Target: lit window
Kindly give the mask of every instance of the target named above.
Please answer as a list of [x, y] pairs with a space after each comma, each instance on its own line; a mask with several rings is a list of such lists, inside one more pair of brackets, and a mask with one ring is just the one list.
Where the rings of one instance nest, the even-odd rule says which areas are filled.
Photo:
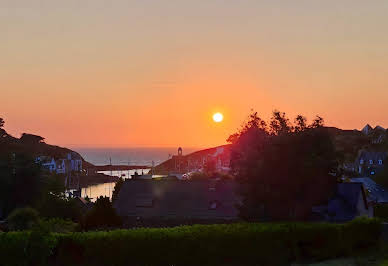
[[364, 164], [364, 160], [360, 160], [360, 164]]
[[373, 164], [373, 160], [369, 160], [369, 164]]
[[383, 163], [383, 161], [381, 160], [379, 160], [379, 165], [382, 165]]

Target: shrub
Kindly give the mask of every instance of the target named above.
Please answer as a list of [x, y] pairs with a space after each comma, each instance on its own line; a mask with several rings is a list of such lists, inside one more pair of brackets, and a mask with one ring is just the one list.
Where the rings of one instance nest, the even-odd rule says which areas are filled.
[[66, 220], [58, 218], [50, 218], [52, 219], [41, 220], [38, 225], [42, 228], [43, 228], [49, 232], [60, 233], [67, 233], [74, 232], [78, 228], [78, 224], [73, 222], [70, 220]]
[[52, 265], [81, 265], [85, 266], [114, 265], [256, 265], [289, 265], [292, 261], [320, 260], [345, 255], [356, 254], [362, 249], [372, 248], [378, 244], [381, 226], [378, 220], [372, 219], [359, 219], [347, 224], [335, 224], [317, 223], [313, 224], [299, 223], [247, 223], [212, 225], [199, 225], [157, 229], [153, 228], [141, 228], [133, 230], [123, 230], [60, 234], [49, 234], [45, 231], [0, 233], [0, 256], [4, 265], [41, 265], [48, 262]]
[[27, 208], [16, 209], [9, 215], [7, 219], [9, 230], [14, 231], [26, 230], [31, 229], [34, 225], [38, 223], [39, 219], [39, 215], [37, 211], [35, 209], [27, 207]]
[[360, 217], [348, 223], [343, 225], [343, 234], [342, 238], [349, 254], [350, 253], [355, 252], [361, 249], [366, 248], [375, 244], [379, 241], [382, 230], [382, 225], [379, 219], [369, 219], [365, 217]]
[[112, 202], [115, 202], [117, 200], [119, 193], [121, 189], [124, 184], [124, 180], [121, 176], [116, 183], [112, 194]]
[[121, 218], [117, 215], [116, 211], [113, 207], [108, 197], [104, 197], [100, 196], [97, 200], [93, 207], [93, 209], [89, 212], [87, 214], [84, 221], [84, 229], [88, 230], [92, 229], [107, 228], [116, 228], [122, 225]]
[[68, 199], [58, 196], [59, 195], [48, 194], [40, 203], [38, 209], [42, 217], [49, 218], [55, 218], [70, 219], [74, 221], [78, 221], [81, 220], [81, 210], [79, 206], [74, 198]]

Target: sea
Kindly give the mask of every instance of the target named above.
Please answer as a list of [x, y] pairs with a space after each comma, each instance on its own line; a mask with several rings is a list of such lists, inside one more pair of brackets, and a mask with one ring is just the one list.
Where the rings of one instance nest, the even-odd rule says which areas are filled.
[[[152, 162], [157, 165], [169, 159], [172, 155], [176, 155], [179, 147], [172, 147], [168, 148], [72, 148], [76, 151], [87, 161], [95, 165], [108, 165], [111, 163], [114, 165], [133, 165], [152, 166]], [[183, 148], [183, 154], [188, 154], [201, 149], [195, 148]]]
[[[169, 148], [73, 148], [71, 149], [77, 152], [87, 161], [95, 165], [108, 165], [112, 162], [112, 165], [127, 165], [148, 166], [157, 165], [169, 159], [172, 155], [176, 155], [178, 151], [178, 147], [171, 147]], [[112, 192], [114, 189], [115, 183], [105, 183], [90, 186], [82, 189], [81, 194], [82, 197], [89, 197], [93, 202], [100, 196], [112, 197]], [[127, 178], [136, 172], [139, 174], [147, 174], [150, 169], [135, 169], [128, 171], [102, 171], [100, 172], [109, 175]], [[183, 154], [188, 154], [201, 149], [195, 148], [183, 148]]]

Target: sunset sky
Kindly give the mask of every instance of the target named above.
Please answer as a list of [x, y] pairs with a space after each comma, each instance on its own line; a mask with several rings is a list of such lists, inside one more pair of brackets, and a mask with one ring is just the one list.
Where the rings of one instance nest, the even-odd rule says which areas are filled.
[[[388, 127], [388, 0], [287, 1], [281, 0], [259, 1], [205, 0], [131, 1], [73, 0], [59, 1], [1, 0], [0, 6], [0, 115], [6, 120], [5, 130], [16, 136], [28, 132], [46, 137], [48, 143], [66, 146], [117, 147], [168, 146], [205, 147], [224, 144], [227, 137], [239, 127], [252, 108], [267, 119], [275, 107], [293, 117], [300, 112], [310, 118], [317, 114], [325, 118], [327, 125], [348, 129], [361, 128], [367, 123]], [[215, 123], [211, 117], [216, 111], [225, 115], [222, 123]]]

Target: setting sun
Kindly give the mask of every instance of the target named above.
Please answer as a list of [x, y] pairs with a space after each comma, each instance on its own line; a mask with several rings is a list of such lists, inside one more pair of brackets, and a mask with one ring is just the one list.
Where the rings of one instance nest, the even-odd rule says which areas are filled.
[[214, 122], [218, 123], [223, 121], [223, 114], [218, 112], [214, 114], [213, 117]]

